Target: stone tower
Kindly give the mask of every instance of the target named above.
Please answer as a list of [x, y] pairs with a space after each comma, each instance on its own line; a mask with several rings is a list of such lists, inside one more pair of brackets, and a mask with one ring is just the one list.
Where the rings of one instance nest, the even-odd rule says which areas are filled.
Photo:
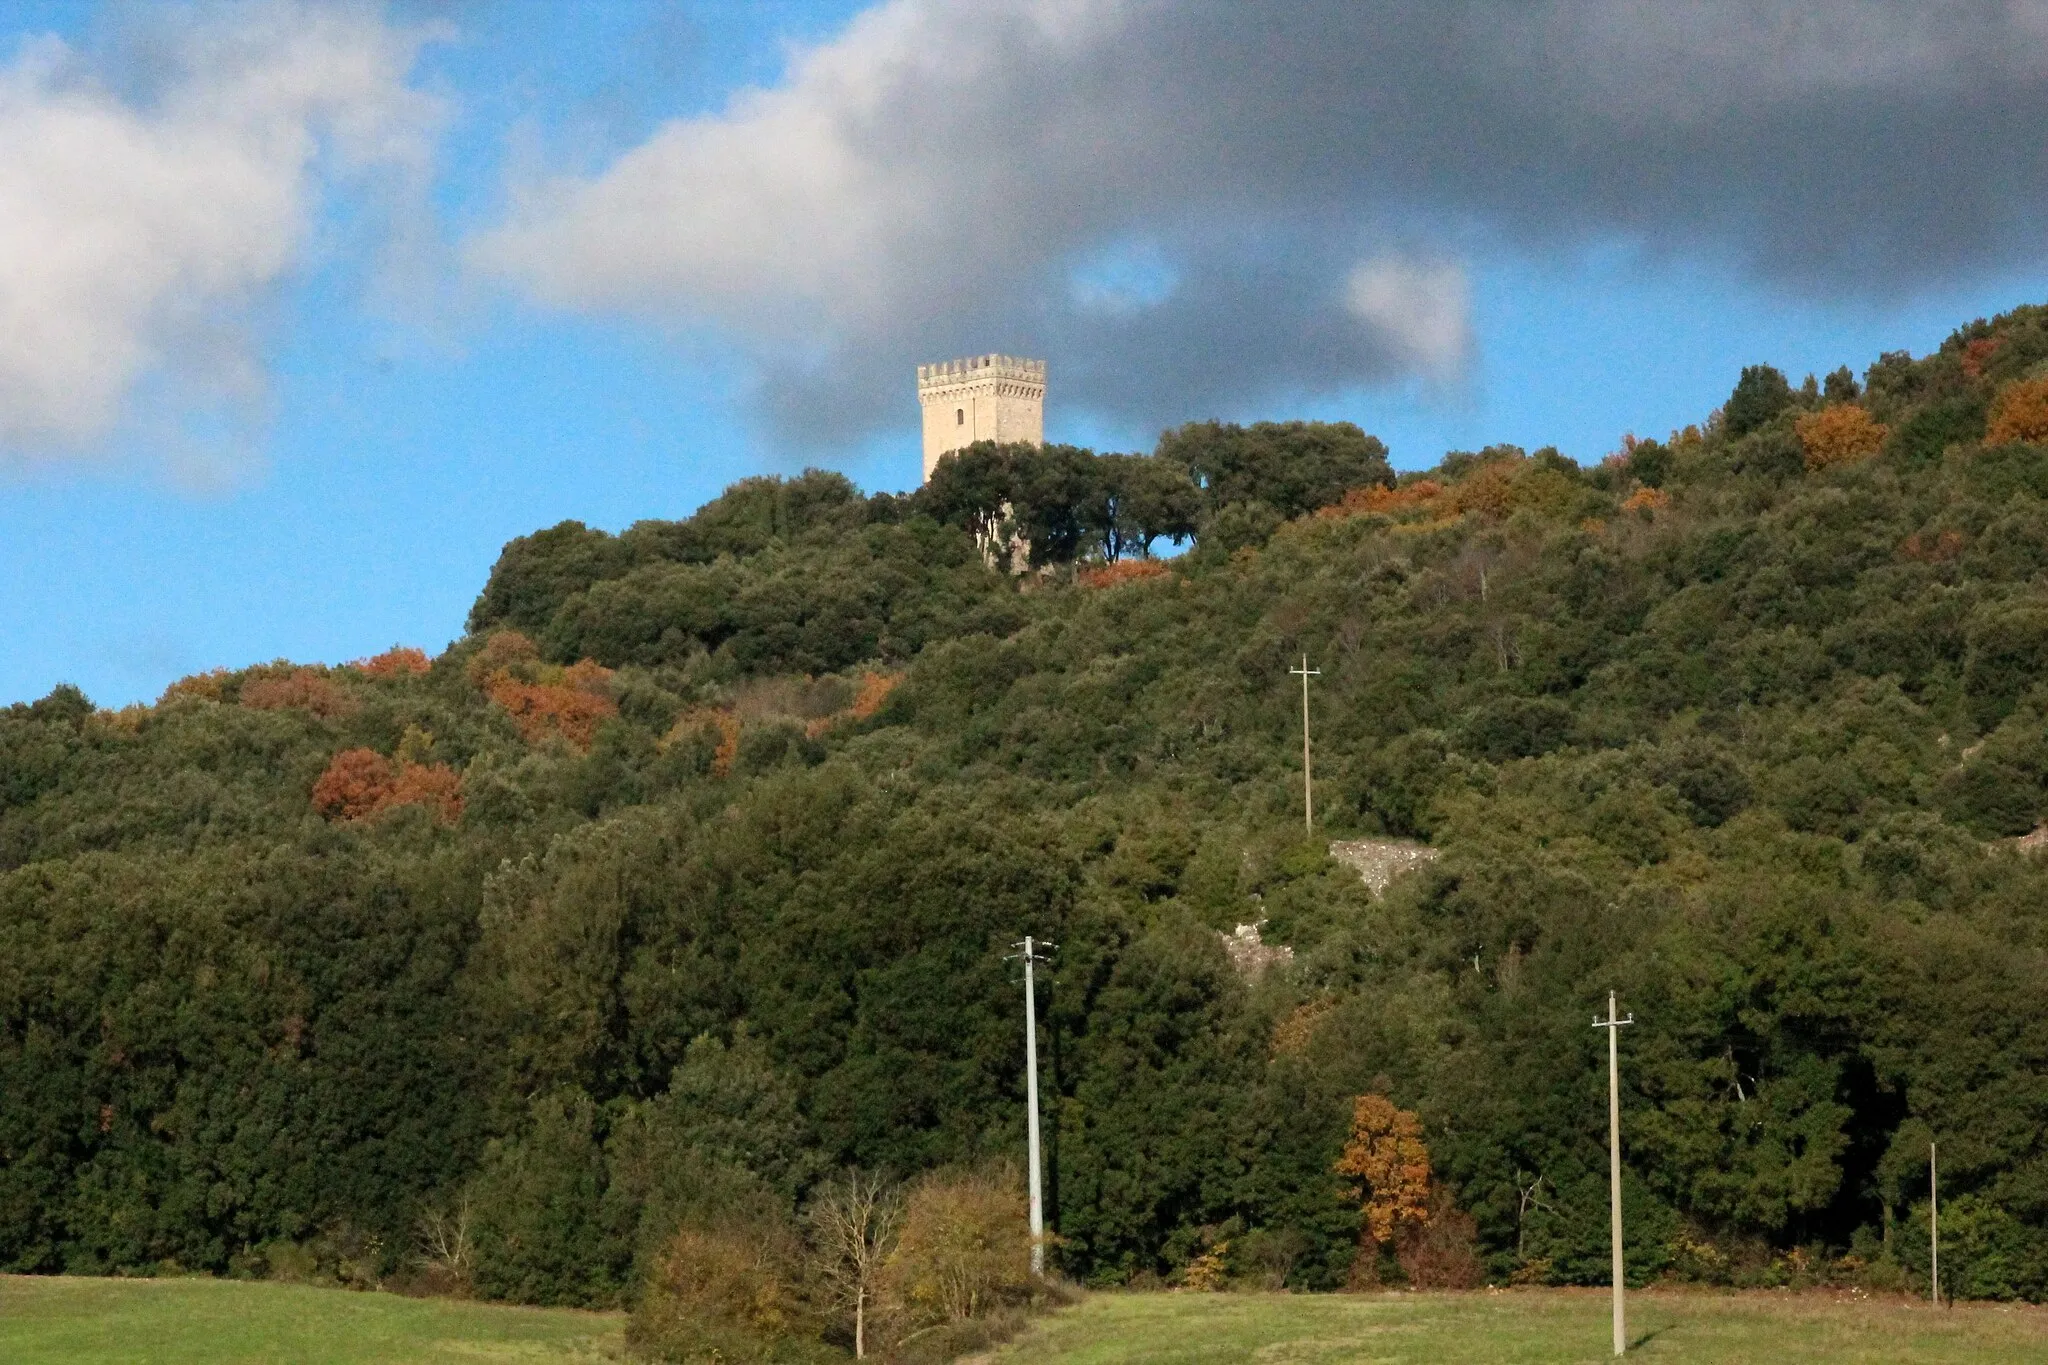
[[979, 441], [1043, 443], [1043, 409], [1046, 362], [1001, 355], [985, 355], [918, 366], [918, 394], [923, 416], [923, 474], [927, 480], [941, 456]]

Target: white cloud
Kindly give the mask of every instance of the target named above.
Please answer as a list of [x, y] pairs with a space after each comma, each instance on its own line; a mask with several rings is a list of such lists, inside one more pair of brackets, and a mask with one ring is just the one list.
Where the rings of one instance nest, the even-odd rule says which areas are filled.
[[[115, 92], [91, 58], [51, 38], [30, 43], [0, 75], [0, 458], [42, 460], [97, 455], [121, 429], [134, 425], [191, 438], [260, 407], [262, 372], [252, 334], [254, 311], [303, 258], [312, 239], [322, 187], [331, 176], [368, 177], [414, 194], [430, 170], [441, 109], [405, 83], [421, 35], [393, 30], [371, 9], [277, 3], [214, 9], [147, 44], [159, 78], [149, 98]], [[176, 469], [218, 462], [218, 453], [197, 455], [166, 456]], [[194, 425], [177, 421], [181, 409], [201, 415]]]
[[1345, 305], [1355, 317], [1384, 336], [1393, 350], [1409, 365], [1431, 378], [1451, 379], [1461, 372], [1471, 348], [1468, 286], [1464, 269], [1453, 263], [1427, 264], [1389, 255], [1361, 262], [1345, 277]]
[[[899, 417], [912, 362], [986, 350], [1048, 354], [1054, 399], [1148, 422], [1239, 408], [1283, 392], [1327, 392], [1419, 374], [1449, 378], [1471, 353], [1456, 243], [1478, 241], [1539, 252], [1616, 239], [1731, 261], [1799, 291], [1877, 296], [2024, 259], [2048, 246], [2048, 164], [2038, 147], [2048, 116], [2047, 4], [2033, 0], [1292, 0], [1280, 6], [1219, 0], [885, 0], [831, 41], [796, 54], [778, 85], [742, 92], [718, 113], [671, 121], [601, 171], [519, 186], [507, 221], [469, 243], [469, 261], [545, 306], [722, 330], [758, 357], [766, 412], [788, 435], [844, 439]], [[1072, 271], [1129, 242], [1157, 243], [1159, 290], [1133, 304]]]

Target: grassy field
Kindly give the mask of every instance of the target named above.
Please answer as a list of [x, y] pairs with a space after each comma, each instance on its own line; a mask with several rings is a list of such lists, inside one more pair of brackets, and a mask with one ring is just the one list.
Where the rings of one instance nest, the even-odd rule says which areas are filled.
[[[141, 1280], [0, 1277], [0, 1360], [12, 1365], [253, 1365], [433, 1365], [486, 1362], [581, 1363], [624, 1361], [621, 1315], [492, 1306], [282, 1285], [193, 1279]], [[1345, 1296], [1100, 1294], [1037, 1324], [1025, 1337], [987, 1358], [990, 1365], [1202, 1365], [1243, 1362], [1267, 1365], [1462, 1365], [1548, 1365], [1609, 1360], [1607, 1299], [1596, 1292], [1515, 1291], [1504, 1293]], [[2019, 1365], [2048, 1361], [2048, 1309], [1983, 1304], [1936, 1310], [1923, 1304], [1842, 1296], [1652, 1292], [1631, 1297], [1632, 1358], [1713, 1365], [1789, 1360], [1824, 1365]]]
[[[1244, 1361], [1275, 1365], [1409, 1365], [1554, 1365], [1611, 1360], [1609, 1301], [1602, 1292], [1512, 1291], [1435, 1295], [1271, 1295], [1099, 1294], [1042, 1322], [1026, 1336], [988, 1358], [993, 1365], [1205, 1365]], [[1905, 1365], [1909, 1362], [1982, 1365], [2048, 1362], [2048, 1310], [2023, 1306], [1971, 1305], [1939, 1310], [1917, 1303], [1816, 1294], [1648, 1292], [1631, 1296], [1631, 1358], [1702, 1365], [1742, 1365], [1778, 1361], [1842, 1365]]]
[[622, 1360], [623, 1315], [504, 1307], [275, 1284], [189, 1278], [146, 1280], [0, 1276], [0, 1360], [14, 1365], [284, 1365], [476, 1365], [480, 1362], [595, 1362]]

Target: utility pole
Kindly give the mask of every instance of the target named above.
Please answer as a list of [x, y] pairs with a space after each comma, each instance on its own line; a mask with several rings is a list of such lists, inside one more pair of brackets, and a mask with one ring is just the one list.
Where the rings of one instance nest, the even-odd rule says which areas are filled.
[[1931, 1264], [1930, 1290], [1931, 1302], [1937, 1307], [1940, 1303], [1940, 1291], [1938, 1249], [1938, 1185], [1936, 1143], [1930, 1139], [1930, 1242]]
[[1035, 1277], [1044, 1278], [1044, 1239], [1037, 1059], [1034, 966], [1042, 950], [1058, 946], [1027, 937], [1017, 947], [1024, 965], [1026, 1062], [1027, 1072], [1028, 1170], [1031, 1272]]
[[1618, 1357], [1626, 1352], [1621, 1195], [1621, 1165], [1619, 1132], [1618, 1029], [1634, 1022], [1632, 1013], [1625, 1019], [1617, 1017], [1615, 994], [1610, 990], [1608, 1018], [1603, 1021], [1596, 1016], [1592, 1026], [1608, 1030], [1610, 1153], [1610, 1174], [1613, 1352]]
[[1314, 836], [1313, 822], [1311, 756], [1309, 729], [1309, 677], [1320, 675], [1320, 670], [1309, 670], [1307, 655], [1303, 652], [1301, 667], [1289, 671], [1302, 677], [1304, 784], [1305, 824], [1307, 833], [1310, 838]]

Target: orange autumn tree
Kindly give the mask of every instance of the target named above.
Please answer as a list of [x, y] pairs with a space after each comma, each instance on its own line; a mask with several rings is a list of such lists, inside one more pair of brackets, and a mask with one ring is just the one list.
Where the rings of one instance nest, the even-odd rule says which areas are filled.
[[1393, 487], [1375, 484], [1347, 491], [1339, 502], [1319, 509], [1313, 514], [1319, 519], [1334, 520], [1363, 515], [1393, 515], [1419, 509], [1427, 510], [1445, 490], [1444, 485], [1432, 479], [1420, 479], [1408, 485]]
[[352, 714], [357, 708], [356, 701], [324, 675], [324, 670], [303, 666], [286, 673], [252, 678], [243, 684], [239, 695], [240, 705], [259, 710], [301, 710], [322, 718], [330, 718]]
[[1803, 450], [1805, 466], [1811, 471], [1857, 461], [1875, 454], [1882, 447], [1888, 428], [1874, 420], [1864, 408], [1851, 403], [1838, 403], [1799, 417], [1794, 425]]
[[1130, 582], [1160, 577], [1168, 573], [1167, 565], [1155, 560], [1131, 559], [1103, 565], [1082, 567], [1076, 571], [1075, 582], [1078, 587], [1094, 589], [1107, 588]]
[[508, 714], [526, 742], [535, 743], [554, 733], [581, 751], [590, 749], [601, 721], [617, 714], [618, 707], [611, 694], [612, 671], [588, 658], [566, 667], [541, 662], [535, 643], [517, 631], [503, 630], [494, 633], [468, 664], [469, 676], [497, 706]]
[[2018, 381], [2009, 385], [2000, 392], [1991, 407], [1986, 437], [1987, 444], [2048, 442], [2048, 377]]
[[441, 823], [452, 824], [461, 818], [463, 807], [459, 775], [445, 764], [415, 763], [404, 758], [394, 761], [366, 747], [338, 752], [314, 785], [311, 796], [315, 809], [328, 820], [348, 822], [367, 819], [398, 805], [419, 805], [427, 808]]
[[355, 662], [350, 666], [371, 677], [382, 678], [426, 675], [431, 669], [431, 663], [424, 651], [415, 647], [395, 646], [390, 650]]
[[1389, 1245], [1400, 1230], [1428, 1223], [1431, 1167], [1417, 1114], [1399, 1109], [1385, 1096], [1368, 1094], [1356, 1098], [1351, 1136], [1334, 1169], [1356, 1181], [1355, 1193], [1361, 1201], [1366, 1233], [1376, 1245]]

